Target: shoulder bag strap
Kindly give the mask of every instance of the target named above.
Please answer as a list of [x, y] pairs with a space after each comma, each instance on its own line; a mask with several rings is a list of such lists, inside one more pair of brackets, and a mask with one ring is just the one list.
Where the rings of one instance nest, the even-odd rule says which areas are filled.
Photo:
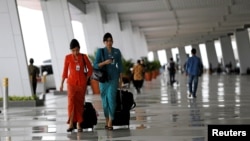
[[87, 75], [87, 68], [85, 61], [84, 54], [82, 54], [84, 64], [84, 68], [86, 71], [86, 73], [84, 70], [84, 74]]
[[101, 56], [101, 60], [104, 61], [104, 49], [102, 47], [101, 52], [102, 52]]
[[[104, 48], [102, 48], [101, 51], [102, 52], [101, 59], [102, 61], [106, 61], [104, 59]], [[103, 68], [106, 69], [106, 65], [104, 65]]]

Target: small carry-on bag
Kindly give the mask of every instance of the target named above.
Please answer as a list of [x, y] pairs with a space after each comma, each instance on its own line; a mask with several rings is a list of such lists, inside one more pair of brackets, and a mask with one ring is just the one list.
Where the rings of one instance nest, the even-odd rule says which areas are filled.
[[[81, 124], [81, 128], [84, 129], [91, 128], [93, 132], [94, 126], [95, 124], [96, 126], [97, 122], [97, 114], [95, 109], [93, 105], [91, 105], [93, 104], [89, 102], [85, 102], [83, 116], [82, 114], [83, 118], [83, 122]], [[76, 128], [76, 123], [74, 123], [74, 127]]]
[[112, 122], [113, 125], [118, 125], [116, 126], [124, 125], [128, 125], [129, 128], [130, 120], [130, 110], [131, 110], [136, 107], [136, 104], [133, 97], [133, 94], [127, 90], [117, 90], [117, 94], [116, 99], [117, 104], [115, 113], [114, 120]]

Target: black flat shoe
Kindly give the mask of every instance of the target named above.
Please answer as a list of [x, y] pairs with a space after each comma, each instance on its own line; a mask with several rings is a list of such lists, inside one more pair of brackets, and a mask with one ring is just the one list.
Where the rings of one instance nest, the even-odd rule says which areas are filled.
[[106, 124], [104, 128], [107, 129], [108, 129], [108, 126]]
[[73, 128], [69, 128], [68, 127], [67, 132], [73, 132], [74, 128], [72, 127]]

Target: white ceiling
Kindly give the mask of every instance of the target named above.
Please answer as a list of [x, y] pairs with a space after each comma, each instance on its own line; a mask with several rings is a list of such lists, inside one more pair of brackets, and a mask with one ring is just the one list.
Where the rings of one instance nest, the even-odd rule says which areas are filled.
[[[141, 32], [145, 35], [149, 50], [152, 51], [161, 49], [165, 49], [173, 47], [181, 47], [186, 45], [202, 43], [209, 40], [217, 39], [221, 36], [224, 36], [230, 33], [234, 33], [236, 29], [243, 28], [245, 24], [250, 24], [250, 0], [68, 0], [81, 5], [99, 1], [101, 7], [105, 14], [114, 13], [118, 13], [120, 22], [125, 22], [130, 21], [135, 28], [139, 28]], [[28, 2], [32, 0], [20, 0]]]

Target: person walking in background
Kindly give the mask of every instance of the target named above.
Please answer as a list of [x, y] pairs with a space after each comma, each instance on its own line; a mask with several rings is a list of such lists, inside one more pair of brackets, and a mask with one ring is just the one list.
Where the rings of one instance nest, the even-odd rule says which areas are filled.
[[192, 48], [191, 53], [192, 53], [192, 57], [188, 58], [186, 65], [186, 72], [189, 78], [188, 81], [188, 85], [189, 89], [188, 98], [196, 98], [196, 94], [198, 83], [198, 81], [199, 77], [203, 70], [203, 66], [200, 58], [196, 56], [196, 49], [194, 48]]
[[143, 76], [142, 82], [141, 86], [142, 85], [141, 87], [143, 87], [144, 81], [145, 72], [146, 66], [144, 62], [145, 62], [143, 58], [142, 60], [141, 58], [140, 63], [143, 68], [143, 72], [142, 76]]
[[141, 60], [137, 60], [137, 64], [133, 67], [133, 78], [134, 84], [133, 82], [135, 89], [136, 87], [137, 93], [141, 93], [140, 89], [142, 88], [143, 78], [143, 73], [144, 69], [141, 63]]
[[101, 96], [103, 109], [104, 110], [104, 114], [106, 121], [105, 129], [112, 130], [113, 130], [112, 119], [113, 121], [116, 107], [116, 95], [118, 86], [121, 87], [122, 83], [122, 56], [120, 50], [117, 48], [112, 47], [113, 43], [113, 39], [111, 34], [110, 33], [106, 33], [103, 38], [103, 42], [105, 46], [104, 48], [99, 48], [96, 53], [96, 58], [94, 62], [94, 68], [102, 68], [106, 70], [108, 75], [108, 81], [103, 83], [99, 83], [100, 85]]
[[77, 123], [77, 126], [78, 132], [82, 132], [82, 129], [80, 125], [83, 121], [84, 120], [82, 116], [83, 114], [85, 98], [85, 94], [87, 85], [87, 81], [90, 76], [92, 75], [93, 69], [91, 64], [87, 56], [88, 55], [82, 54], [80, 52], [80, 47], [79, 43], [76, 39], [72, 39], [70, 45], [70, 47], [71, 53], [65, 56], [64, 65], [61, 82], [60, 91], [63, 91], [64, 86], [63, 85], [66, 78], [67, 80], [67, 84], [68, 104], [68, 119], [67, 123], [69, 124], [69, 129], [68, 127], [67, 132], [71, 132], [74, 130], [73, 123]]
[[37, 81], [38, 76], [39, 78], [40, 71], [38, 67], [34, 65], [34, 59], [32, 58], [30, 58], [29, 63], [30, 63], [28, 67], [30, 78], [32, 86], [33, 94], [34, 95], [36, 95]]
[[175, 81], [175, 77], [176, 69], [175, 62], [174, 62], [172, 57], [171, 56], [170, 61], [168, 64], [169, 78], [169, 82], [172, 87], [173, 85], [173, 84]]

